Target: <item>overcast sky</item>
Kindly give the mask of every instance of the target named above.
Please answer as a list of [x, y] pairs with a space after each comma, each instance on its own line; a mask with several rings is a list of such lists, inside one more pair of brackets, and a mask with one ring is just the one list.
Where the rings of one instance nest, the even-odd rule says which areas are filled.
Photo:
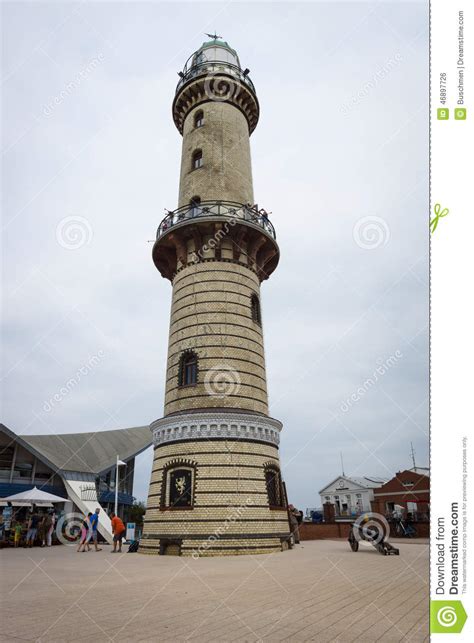
[[[78, 432], [145, 425], [162, 416], [171, 288], [151, 263], [151, 243], [165, 209], [177, 207], [181, 139], [170, 117], [178, 70], [214, 29], [238, 51], [243, 66], [250, 68], [261, 106], [261, 120], [251, 139], [255, 199], [271, 213], [281, 251], [280, 266], [261, 289], [271, 416], [282, 420], [281, 461], [291, 502], [303, 508], [320, 506], [318, 491], [339, 474], [342, 451], [346, 474], [390, 476], [411, 465], [410, 441], [419, 465], [428, 464], [428, 3], [184, 3], [3, 3], [3, 83], [4, 343], [3, 420], [16, 433]], [[150, 450], [137, 459], [135, 495], [146, 498], [152, 458]], [[76, 383], [57, 403], [54, 398], [71, 378]]]

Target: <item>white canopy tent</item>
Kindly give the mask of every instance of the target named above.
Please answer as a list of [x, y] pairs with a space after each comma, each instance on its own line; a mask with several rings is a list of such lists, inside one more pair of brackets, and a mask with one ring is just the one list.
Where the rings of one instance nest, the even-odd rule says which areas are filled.
[[14, 505], [21, 503], [33, 504], [51, 506], [51, 503], [63, 503], [67, 501], [67, 498], [63, 498], [47, 492], [43, 491], [35, 486], [34, 488], [27, 491], [21, 492], [1, 499], [4, 502], [10, 502]]

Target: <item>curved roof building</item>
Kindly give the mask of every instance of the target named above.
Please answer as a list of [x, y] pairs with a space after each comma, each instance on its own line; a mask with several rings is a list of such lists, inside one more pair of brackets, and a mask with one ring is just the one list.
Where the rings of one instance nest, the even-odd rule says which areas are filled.
[[126, 515], [128, 507], [134, 503], [133, 486], [135, 457], [152, 444], [152, 436], [148, 426], [103, 431], [65, 434], [19, 435], [0, 423], [0, 499], [35, 487], [65, 498], [65, 510], [86, 513], [101, 505], [103, 509], [99, 530], [107, 540], [111, 540], [110, 523], [106, 512], [112, 508], [115, 498], [115, 471], [117, 456], [126, 464], [119, 468], [119, 513]]

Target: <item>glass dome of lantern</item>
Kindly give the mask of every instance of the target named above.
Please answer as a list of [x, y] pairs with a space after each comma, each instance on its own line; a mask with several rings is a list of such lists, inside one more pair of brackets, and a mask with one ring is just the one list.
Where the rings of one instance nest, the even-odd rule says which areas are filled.
[[190, 56], [185, 65], [182, 72], [179, 72], [180, 80], [176, 89], [177, 92], [182, 86], [198, 76], [207, 75], [224, 74], [233, 76], [244, 82], [255, 92], [253, 84], [248, 75], [249, 69], [242, 71], [239, 58], [236, 51], [230, 47], [227, 42], [216, 38], [211, 40], [203, 43], [199, 49]]

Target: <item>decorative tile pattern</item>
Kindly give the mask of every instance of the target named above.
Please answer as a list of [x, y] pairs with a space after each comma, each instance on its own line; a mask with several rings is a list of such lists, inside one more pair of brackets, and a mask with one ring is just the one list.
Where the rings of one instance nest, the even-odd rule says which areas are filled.
[[155, 446], [161, 445], [170, 442], [196, 440], [207, 440], [215, 438], [220, 438], [252, 440], [278, 445], [280, 440], [281, 422], [270, 418], [254, 415], [243, 415], [231, 413], [223, 413], [218, 416], [210, 414], [186, 414], [163, 418], [152, 423], [150, 427], [153, 433], [153, 442]]

